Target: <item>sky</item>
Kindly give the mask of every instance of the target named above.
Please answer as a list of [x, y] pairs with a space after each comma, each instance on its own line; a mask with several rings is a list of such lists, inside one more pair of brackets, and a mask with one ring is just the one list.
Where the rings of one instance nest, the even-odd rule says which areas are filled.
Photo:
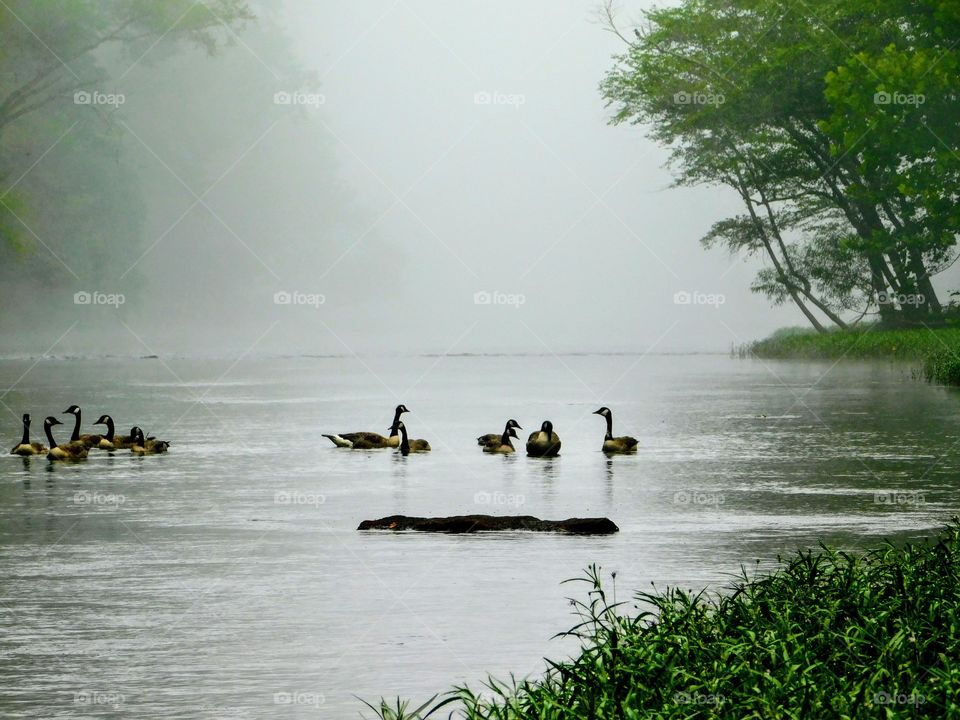
[[[303, 62], [318, 73], [325, 102], [320, 115], [334, 141], [341, 171], [368, 210], [375, 229], [357, 243], [389, 246], [398, 255], [394, 271], [384, 279], [391, 288], [391, 328], [376, 328], [385, 344], [439, 351], [718, 351], [803, 320], [790, 308], [775, 309], [748, 289], [757, 265], [700, 247], [699, 239], [714, 221], [738, 210], [737, 199], [722, 189], [672, 189], [665, 151], [646, 139], [644, 128], [612, 126], [597, 86], [623, 44], [598, 21], [596, 0], [448, 3], [431, 0], [388, 0], [357, 3], [284, 3], [283, 21]], [[360, 277], [364, 265], [349, 252], [329, 258], [336, 273]], [[623, 6], [621, 16], [627, 24], [643, 5]], [[376, 344], [347, 328], [350, 343]], [[490, 293], [490, 304], [474, 304], [476, 292]]]

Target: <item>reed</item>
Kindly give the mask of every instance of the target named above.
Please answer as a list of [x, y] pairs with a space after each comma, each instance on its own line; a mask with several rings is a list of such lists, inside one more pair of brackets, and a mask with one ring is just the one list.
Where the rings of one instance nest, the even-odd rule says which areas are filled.
[[956, 518], [933, 540], [899, 547], [889, 543], [859, 556], [822, 546], [816, 551], [802, 551], [784, 560], [772, 574], [750, 579], [745, 570], [728, 591], [717, 595], [672, 590], [635, 594], [637, 612], [630, 614], [607, 596], [599, 568], [592, 566], [576, 581], [587, 584], [586, 600], [573, 599], [579, 622], [566, 633], [582, 640], [582, 651], [576, 659], [552, 663], [541, 679], [500, 682], [489, 678], [482, 692], [461, 686], [414, 709], [399, 701], [369, 706], [380, 719], [401, 720], [449, 717], [479, 720], [721, 717], [725, 718], [894, 717], [960, 717], [960, 519]]

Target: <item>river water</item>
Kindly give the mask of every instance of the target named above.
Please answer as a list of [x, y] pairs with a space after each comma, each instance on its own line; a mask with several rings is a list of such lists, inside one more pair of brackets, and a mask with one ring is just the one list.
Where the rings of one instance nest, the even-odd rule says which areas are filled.
[[[574, 624], [566, 597], [583, 597], [583, 586], [561, 583], [596, 562], [621, 600], [650, 585], [724, 588], [744, 564], [752, 572], [773, 566], [777, 555], [824, 540], [856, 550], [886, 537], [919, 537], [947, 521], [959, 505], [960, 396], [912, 379], [908, 367], [883, 363], [772, 362], [713, 356], [551, 356], [213, 358], [0, 360], [2, 434], [11, 448], [20, 437], [19, 413], [33, 413], [35, 439], [42, 439], [42, 418], [50, 413], [65, 421], [57, 440], [66, 440], [72, 418], [60, 412], [73, 402], [83, 407], [85, 433], [100, 413], [111, 413], [124, 433], [134, 424], [173, 442], [168, 456], [93, 453], [87, 462], [66, 466], [8, 456], [0, 465], [0, 717], [359, 718], [365, 700], [401, 695], [422, 700], [457, 683], [541, 673], [544, 657], [567, 657], [576, 647], [550, 637]], [[392, 514], [441, 515], [477, 513], [533, 514], [544, 519], [609, 515], [622, 531], [606, 538], [517, 533], [464, 536], [355, 531], [360, 520]], [[564, 443], [556, 459], [486, 456], [475, 446], [476, 435], [499, 431], [510, 416], [528, 432], [550, 418]], [[394, 452], [335, 449], [320, 433], [359, 430], [385, 431], [398, 401], [411, 408], [405, 419], [412, 435], [430, 440], [433, 453], [403, 457]], [[600, 452], [604, 420], [590, 413], [602, 404], [613, 408], [616, 432], [641, 439], [637, 455], [607, 458]]]

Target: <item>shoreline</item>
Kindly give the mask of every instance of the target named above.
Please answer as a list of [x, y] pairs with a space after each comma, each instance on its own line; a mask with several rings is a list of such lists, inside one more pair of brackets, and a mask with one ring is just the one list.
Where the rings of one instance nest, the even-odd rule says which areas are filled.
[[808, 329], [785, 328], [764, 339], [742, 346], [738, 350], [740, 356], [764, 359], [880, 359], [916, 363], [916, 373], [919, 378], [935, 384], [960, 386], [960, 328], [948, 327], [905, 329], [882, 329], [873, 324], [848, 330], [837, 330], [826, 333], [818, 333]]
[[[599, 567], [591, 566], [575, 581], [589, 585], [586, 599], [570, 598], [579, 623], [562, 635], [580, 638], [584, 648], [578, 658], [548, 663], [552, 670], [538, 679], [502, 682], [489, 678], [481, 694], [462, 685], [417, 707], [401, 700], [366, 704], [381, 720], [424, 720], [435, 717], [572, 720], [576, 718], [663, 717], [799, 717], [824, 714], [837, 717], [874, 717], [886, 711], [945, 717], [956, 711], [955, 698], [960, 690], [960, 672], [953, 663], [960, 640], [960, 626], [954, 621], [960, 608], [960, 518], [955, 517], [947, 526], [933, 532], [923, 541], [897, 545], [890, 541], [858, 555], [822, 546], [818, 552], [801, 550], [781, 560], [779, 568], [751, 579], [746, 572], [722, 595], [673, 589], [635, 593], [631, 602], [615, 602], [608, 594]], [[630, 615], [620, 610], [644, 605], [653, 609]]]

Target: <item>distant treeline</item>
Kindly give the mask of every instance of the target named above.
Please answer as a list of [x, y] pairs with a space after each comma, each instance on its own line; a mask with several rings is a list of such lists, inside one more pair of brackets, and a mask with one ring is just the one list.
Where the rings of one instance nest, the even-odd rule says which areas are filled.
[[[118, 318], [134, 327], [143, 320], [155, 331], [194, 321], [202, 325], [207, 316], [229, 301], [238, 317], [267, 306], [282, 277], [288, 286], [309, 287], [292, 271], [304, 265], [304, 250], [330, 241], [327, 225], [350, 221], [350, 198], [337, 177], [329, 138], [321, 123], [311, 121], [315, 108], [283, 104], [282, 94], [315, 90], [317, 75], [303, 68], [283, 24], [280, 4], [265, 0], [106, 0], [102, 2], [10, 0], [0, 5], [0, 301], [6, 310], [0, 321], [0, 340], [4, 352], [41, 352], [78, 320], [78, 335], [102, 332], [112, 351], [124, 351]], [[76, 309], [74, 296], [99, 297], [96, 293], [126, 299], [113, 313]], [[311, 168], [311, 173], [278, 172], [280, 168]], [[130, 339], [132, 352], [151, 352]], [[356, 234], [343, 232], [342, 245], [352, 242]], [[222, 272], [224, 259], [229, 258], [232, 272]]]
[[141, 234], [146, 208], [135, 166], [120, 159], [125, 133], [121, 124], [127, 99], [122, 90], [125, 73], [139, 62], [152, 63], [169, 56], [170, 49], [180, 43], [192, 43], [211, 53], [224, 43], [231, 29], [254, 17], [243, 0], [215, 0], [202, 4], [184, 0], [110, 0], [103, 2], [9, 0], [0, 7], [0, 265], [6, 307], [24, 306], [25, 294], [33, 298], [61, 283], [81, 282], [95, 288], [99, 278], [110, 278], [109, 288], [142, 252]]

